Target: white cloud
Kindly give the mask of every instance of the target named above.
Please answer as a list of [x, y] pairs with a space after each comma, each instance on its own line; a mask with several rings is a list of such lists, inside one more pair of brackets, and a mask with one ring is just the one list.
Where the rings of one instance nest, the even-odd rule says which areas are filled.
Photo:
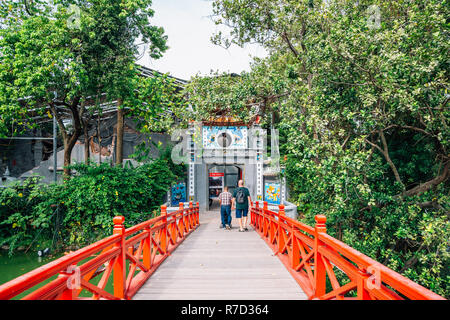
[[213, 70], [239, 73], [244, 70], [249, 70], [250, 55], [262, 57], [266, 55], [265, 50], [257, 45], [247, 45], [244, 49], [234, 45], [227, 50], [211, 43], [210, 38], [218, 28], [209, 17], [212, 13], [212, 1], [198, 0], [154, 0], [152, 7], [155, 11], [155, 15], [151, 23], [158, 26], [162, 26], [168, 36], [168, 49], [162, 58], [155, 60], [150, 59], [147, 54], [138, 61], [138, 63], [164, 73], [168, 72], [173, 76], [188, 80], [197, 73], [206, 74]]

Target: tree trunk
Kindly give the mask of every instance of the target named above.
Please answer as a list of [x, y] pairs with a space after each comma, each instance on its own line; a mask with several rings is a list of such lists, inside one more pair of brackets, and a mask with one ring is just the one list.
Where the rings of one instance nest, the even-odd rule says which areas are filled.
[[122, 99], [118, 99], [117, 121], [117, 130], [116, 151], [116, 165], [120, 165], [121, 167], [123, 160], [123, 144], [124, 122], [124, 111], [121, 107], [122, 103]]
[[[54, 104], [50, 104], [53, 114], [56, 118], [59, 128], [63, 138], [64, 146], [64, 179], [70, 178], [70, 170], [66, 167], [71, 164], [71, 154], [74, 147], [78, 139], [83, 132], [83, 128], [78, 111], [78, 104], [80, 101], [81, 97], [75, 97], [71, 105], [68, 105], [68, 109], [71, 111], [74, 129], [74, 133], [70, 135], [66, 129], [61, 116], [58, 113], [56, 108]], [[58, 168], [54, 168], [55, 170]]]
[[70, 169], [66, 168], [71, 164], [71, 157], [72, 151], [80, 135], [80, 133], [77, 134], [75, 131], [74, 135], [70, 136], [67, 140], [68, 141], [64, 141], [64, 177], [65, 179], [69, 177], [71, 173]]
[[64, 147], [64, 177], [66, 178], [70, 176], [70, 169], [66, 168], [71, 164], [71, 153], [73, 148]]

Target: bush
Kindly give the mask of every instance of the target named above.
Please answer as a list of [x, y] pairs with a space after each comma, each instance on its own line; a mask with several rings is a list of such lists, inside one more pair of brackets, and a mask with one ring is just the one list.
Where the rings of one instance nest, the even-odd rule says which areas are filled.
[[53, 184], [49, 185], [37, 184], [35, 180], [26, 182], [23, 186], [16, 186], [0, 190], [0, 243], [8, 245], [11, 253], [20, 246], [29, 246], [33, 244], [51, 242], [57, 232], [60, 239], [65, 239], [58, 243], [59, 247], [79, 247], [93, 242], [100, 238], [110, 235], [112, 231], [112, 220], [114, 216], [121, 215], [125, 216], [125, 226], [129, 227], [152, 217], [159, 212], [159, 206], [164, 202], [168, 188], [178, 179], [171, 170], [168, 161], [162, 158], [136, 168], [111, 167], [107, 164], [95, 165], [76, 164], [70, 167], [78, 173], [60, 185]]
[[35, 222], [40, 221], [33, 210], [34, 206], [44, 200], [39, 190], [37, 177], [26, 180], [23, 184], [16, 183], [7, 188], [0, 189], [0, 244], [9, 246], [11, 253], [18, 247], [27, 246], [31, 244], [38, 227]]

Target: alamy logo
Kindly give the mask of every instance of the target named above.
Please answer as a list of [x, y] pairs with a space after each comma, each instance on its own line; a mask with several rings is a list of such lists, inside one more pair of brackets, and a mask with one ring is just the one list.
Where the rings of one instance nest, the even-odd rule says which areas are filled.
[[381, 26], [381, 15], [380, 8], [376, 5], [372, 5], [368, 7], [367, 11], [366, 11], [368, 16], [367, 20], [367, 24], [370, 30], [371, 29], [379, 29]]
[[68, 278], [66, 284], [67, 284], [67, 288], [72, 290], [75, 289], [80, 289], [81, 287], [81, 274], [80, 269], [78, 266], [72, 265], [68, 267], [66, 272], [67, 274], [71, 274]]
[[366, 285], [369, 290], [374, 289], [380, 289], [381, 287], [381, 275], [380, 268], [376, 266], [372, 266], [372, 265], [367, 268], [367, 272], [371, 274], [371, 275], [366, 281]]
[[71, 4], [68, 10], [68, 12], [70, 15], [68, 19], [67, 20], [67, 27], [70, 29], [80, 29], [81, 25], [81, 11], [79, 7], [75, 5]]

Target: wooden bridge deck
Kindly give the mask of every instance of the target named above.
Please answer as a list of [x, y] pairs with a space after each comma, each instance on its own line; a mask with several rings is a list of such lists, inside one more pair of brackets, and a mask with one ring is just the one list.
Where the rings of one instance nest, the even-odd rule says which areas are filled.
[[308, 298], [284, 266], [251, 226], [248, 232], [240, 232], [233, 212], [232, 230], [219, 229], [220, 213], [216, 211], [200, 213], [200, 226], [167, 258], [133, 298], [137, 300], [155, 300], [159, 299], [170, 300], [190, 299], [195, 300], [236, 300], [240, 299], [257, 300], [283, 299], [288, 300], [303, 300]]

